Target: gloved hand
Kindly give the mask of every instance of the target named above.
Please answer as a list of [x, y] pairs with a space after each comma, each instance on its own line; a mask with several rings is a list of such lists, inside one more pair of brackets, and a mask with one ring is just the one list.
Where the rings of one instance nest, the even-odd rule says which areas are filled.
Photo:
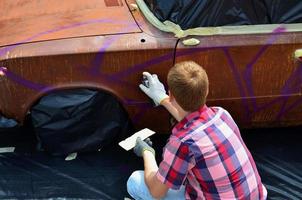
[[168, 95], [166, 93], [164, 86], [159, 80], [156, 74], [151, 75], [151, 74], [147, 72], [143, 72], [143, 77], [144, 75], [147, 79], [149, 83], [149, 87], [144, 86], [146, 85], [140, 84], [139, 86], [142, 91], [153, 100], [156, 106], [160, 105], [161, 101], [168, 97]]
[[152, 147], [152, 140], [151, 142], [150, 138], [146, 138], [143, 142], [139, 136], [136, 140], [136, 144], [134, 148], [134, 152], [137, 156], [142, 157], [144, 151], [148, 151], [152, 152], [155, 157], [155, 151]]

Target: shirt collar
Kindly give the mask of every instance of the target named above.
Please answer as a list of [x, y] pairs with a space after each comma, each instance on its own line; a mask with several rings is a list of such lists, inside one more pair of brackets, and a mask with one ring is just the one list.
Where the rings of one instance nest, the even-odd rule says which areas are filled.
[[196, 111], [190, 113], [186, 116], [178, 123], [175, 125], [172, 131], [172, 134], [177, 134], [178, 131], [182, 129], [187, 127], [190, 123], [191, 122], [195, 119], [201, 117], [199, 116], [209, 108], [205, 105], [204, 105], [202, 106]]

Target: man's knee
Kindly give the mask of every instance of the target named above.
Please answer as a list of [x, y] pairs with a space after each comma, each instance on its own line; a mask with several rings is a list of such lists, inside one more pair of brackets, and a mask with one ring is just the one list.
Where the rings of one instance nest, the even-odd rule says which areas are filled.
[[134, 171], [128, 179], [127, 184], [127, 190], [128, 192], [132, 197], [136, 195], [139, 189], [138, 189], [141, 184], [143, 183], [144, 179], [144, 171], [140, 170], [138, 171]]

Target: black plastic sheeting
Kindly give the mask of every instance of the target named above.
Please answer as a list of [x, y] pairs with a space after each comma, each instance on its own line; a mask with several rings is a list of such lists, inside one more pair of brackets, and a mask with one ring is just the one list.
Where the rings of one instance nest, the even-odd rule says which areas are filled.
[[131, 124], [127, 114], [115, 97], [108, 93], [85, 89], [78, 89], [76, 90], [64, 90], [49, 94], [40, 99], [40, 100], [31, 110], [31, 116], [33, 124], [40, 146], [45, 150], [53, 155], [67, 155], [74, 152], [83, 152], [96, 151], [123, 139], [129, 135], [131, 130]]
[[180, 25], [184, 29], [199, 27], [206, 27], [230, 25], [246, 25], [280, 23], [295, 23], [302, 22], [302, 0], [246, 0], [242, 1], [238, 0], [193, 0], [176, 0], [172, 1], [162, 0], [145, 0], [146, 3], [157, 18], [161, 21], [169, 20]]
[[15, 120], [11, 119], [9, 119], [5, 117], [0, 114], [0, 129], [2, 129], [16, 127], [18, 124]]
[[301, 23], [302, 21], [302, 1], [300, 0], [285, 0], [287, 1], [281, 0], [263, 0], [265, 5], [267, 9], [266, 8], [269, 18], [269, 23], [275, 24], [284, 23]]
[[243, 138], [252, 154], [263, 182], [268, 190], [268, 199], [273, 200], [302, 200], [302, 150], [301, 146], [302, 136], [302, 127], [296, 127], [294, 128], [286, 128], [247, 130], [242, 132]]
[[126, 185], [126, 181], [133, 171], [137, 170], [136, 166], [141, 166], [144, 164], [130, 152], [127, 152], [122, 149], [113, 149], [100, 152], [95, 152], [87, 154], [79, 154], [75, 160], [71, 161], [65, 161], [64, 158], [51, 156], [42, 152], [28, 153], [20, 153], [22, 152], [0, 154], [0, 199], [78, 199], [96, 199], [109, 200], [116, 199], [121, 200], [127, 196]]
[[[23, 127], [9, 132], [0, 132], [0, 147], [15, 146], [16, 148], [15, 153], [4, 153], [0, 154], [0, 199], [96, 199], [109, 200], [113, 199], [120, 200], [129, 197], [126, 190], [126, 182], [131, 173], [135, 170], [139, 170], [143, 169], [143, 163], [141, 158], [137, 158], [132, 151], [126, 152], [117, 145], [112, 145], [100, 152], [80, 153], [76, 159], [71, 161], [65, 161], [63, 157], [55, 157], [43, 152], [36, 152], [35, 146], [34, 134], [29, 126], [26, 130]], [[301, 147], [302, 135], [302, 127], [296, 128], [261, 129], [255, 130], [243, 130], [242, 135], [255, 160], [258, 169], [263, 182], [268, 190], [268, 200], [300, 200], [302, 196], [302, 151]], [[168, 135], [156, 135], [151, 137], [155, 146], [158, 162], [161, 157], [161, 151], [167, 139]]]

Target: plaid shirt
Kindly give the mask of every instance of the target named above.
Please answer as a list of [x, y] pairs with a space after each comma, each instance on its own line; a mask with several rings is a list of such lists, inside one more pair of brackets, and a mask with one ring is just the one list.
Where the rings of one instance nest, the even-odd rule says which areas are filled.
[[228, 112], [221, 108], [204, 106], [199, 110], [190, 114], [175, 126], [163, 152], [163, 161], [159, 164], [159, 169], [156, 175], [158, 179], [172, 189], [178, 189], [185, 184], [186, 199], [242, 199], [246, 200], [250, 199], [254, 200], [259, 199], [259, 200], [266, 199], [267, 192], [262, 183], [252, 156], [243, 141], [237, 126]]

